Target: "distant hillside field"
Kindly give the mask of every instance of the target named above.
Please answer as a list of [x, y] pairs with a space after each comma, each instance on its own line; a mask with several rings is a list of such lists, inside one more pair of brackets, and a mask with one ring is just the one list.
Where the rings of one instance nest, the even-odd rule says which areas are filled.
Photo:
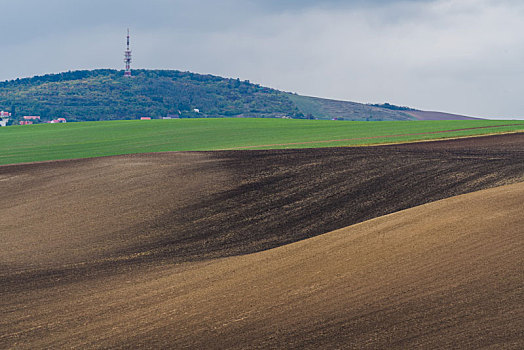
[[[244, 117], [310, 119], [339, 119], [360, 121], [405, 120], [417, 120], [417, 117], [406, 112], [414, 110], [388, 104], [374, 105], [301, 96], [235, 79], [170, 70], [134, 70], [132, 78], [125, 78], [122, 71], [103, 69], [88, 71], [76, 71], [0, 82], [0, 109], [12, 113], [15, 125], [25, 116], [39, 116], [46, 121], [58, 118], [65, 118], [69, 121], [87, 121], [139, 119], [142, 117], [161, 118], [169, 115], [183, 118]], [[462, 119], [459, 115], [452, 119]]]
[[454, 114], [438, 112], [424, 111], [406, 111], [407, 114], [411, 116], [416, 118], [418, 120], [469, 120], [478, 119], [476, 118], [463, 116], [459, 116]]
[[378, 105], [370, 105], [353, 102], [342, 101], [304, 96], [294, 94], [290, 94], [289, 97], [295, 104], [300, 111], [306, 116], [312, 116], [321, 119], [328, 119], [341, 118], [345, 120], [362, 121], [404, 120], [412, 120], [417, 119], [403, 110], [395, 110], [377, 106]]
[[126, 154], [171, 151], [202, 151], [236, 149], [261, 149], [306, 148], [368, 145], [388, 143], [410, 142], [414, 141], [520, 131], [524, 130], [524, 121], [494, 121], [488, 120], [452, 121], [365, 122], [233, 118], [220, 119], [196, 119], [133, 121], [117, 121], [35, 125], [0, 128], [0, 164], [12, 164], [24, 162], [93, 157]]

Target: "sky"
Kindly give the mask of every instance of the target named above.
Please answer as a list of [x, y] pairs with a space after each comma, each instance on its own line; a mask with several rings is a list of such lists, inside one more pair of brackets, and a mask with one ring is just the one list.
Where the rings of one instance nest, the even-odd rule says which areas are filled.
[[0, 81], [79, 69], [111, 68], [124, 69], [123, 56], [127, 27], [131, 30], [131, 47], [133, 51], [133, 68], [152, 69], [174, 69], [241, 79], [286, 91], [307, 95], [366, 103], [388, 103], [479, 117], [524, 119], [524, 1], [518, 0], [330, 0], [324, 1], [302, 0], [88, 0], [0, 0], [0, 45], [2, 52], [0, 60]]

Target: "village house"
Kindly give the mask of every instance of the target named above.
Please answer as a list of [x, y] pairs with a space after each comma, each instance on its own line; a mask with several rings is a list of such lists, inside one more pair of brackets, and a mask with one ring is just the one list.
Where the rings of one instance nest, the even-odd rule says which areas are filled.
[[6, 112], [2, 111], [0, 111], [0, 127], [5, 127], [9, 121], [9, 117], [11, 117], [11, 113]]

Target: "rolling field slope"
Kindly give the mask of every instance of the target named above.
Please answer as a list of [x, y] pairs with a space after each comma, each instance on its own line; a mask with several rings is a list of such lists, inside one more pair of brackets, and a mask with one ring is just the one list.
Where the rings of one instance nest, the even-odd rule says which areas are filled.
[[[95, 269], [70, 281], [58, 280], [46, 287], [34, 281], [13, 280], [6, 283], [3, 271], [0, 330], [0, 345], [4, 348], [186, 348], [340, 348], [357, 349], [456, 348], [467, 349], [490, 348], [520, 349], [524, 346], [522, 316], [524, 310], [522, 285], [524, 281], [522, 272], [524, 212], [524, 182], [451, 198], [395, 213], [310, 239], [263, 252], [231, 257], [174, 264], [159, 260], [146, 264], [126, 265], [111, 273], [101, 273]], [[17, 262], [27, 268], [33, 263], [49, 266], [56, 263], [37, 253]], [[96, 240], [85, 239], [79, 249], [96, 249]], [[25, 244], [18, 249], [30, 254], [38, 246]], [[92, 252], [85, 251], [84, 259], [96, 259]], [[82, 264], [78, 262], [70, 268], [82, 269]], [[54, 275], [49, 274], [41, 278], [51, 279]], [[7, 250], [2, 249], [2, 262]]]
[[313, 97], [304, 96], [293, 94], [288, 94], [289, 99], [295, 103], [295, 104], [304, 115], [309, 115], [323, 119], [342, 118], [349, 120], [363, 121], [368, 120], [382, 121], [387, 120], [413, 120], [414, 116], [408, 114], [404, 111], [387, 109], [376, 106], [354, 102], [344, 101]]
[[0, 167], [0, 348], [127, 348], [131, 347], [262, 348], [397, 348], [489, 347], [522, 348], [522, 286], [524, 175], [524, 134], [511, 134], [455, 140], [373, 147], [143, 154], [4, 166]]
[[21, 272], [14, 281], [18, 283], [25, 279], [37, 284], [40, 274], [55, 274], [60, 279], [93, 269], [118, 267], [122, 264], [163, 259], [176, 262], [249, 253], [280, 246], [384, 215], [433, 201], [465, 193], [524, 180], [524, 134], [514, 134], [471, 139], [376, 147], [293, 150], [198, 152], [133, 155], [8, 166], [0, 167], [0, 211], [3, 215], [0, 227], [2, 246], [0, 272], [5, 273]]
[[258, 119], [183, 119], [179, 120], [121, 121], [38, 125], [31, 126], [0, 128], [0, 164], [9, 164], [49, 160], [80, 158], [136, 153], [174, 151], [195, 151], [249, 148], [254, 149], [271, 149], [325, 147], [367, 145], [387, 143], [410, 142], [414, 141], [520, 131], [524, 130], [524, 121], [502, 121], [482, 120], [460, 121], [414, 121], [392, 122], [354, 122], [306, 120]]

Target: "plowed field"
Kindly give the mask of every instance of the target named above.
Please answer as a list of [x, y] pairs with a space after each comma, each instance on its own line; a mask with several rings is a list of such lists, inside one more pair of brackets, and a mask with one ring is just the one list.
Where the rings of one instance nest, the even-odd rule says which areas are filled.
[[[400, 212], [429, 202], [524, 180], [524, 134], [513, 134], [479, 138], [378, 147], [293, 150], [201, 152], [149, 154], [29, 164], [0, 167], [0, 296], [0, 347], [34, 348], [79, 347], [288, 347], [421, 348], [451, 346], [476, 348], [486, 345], [522, 348], [522, 283], [524, 187], [520, 184], [463, 196]], [[346, 230], [290, 244], [359, 223]]]

